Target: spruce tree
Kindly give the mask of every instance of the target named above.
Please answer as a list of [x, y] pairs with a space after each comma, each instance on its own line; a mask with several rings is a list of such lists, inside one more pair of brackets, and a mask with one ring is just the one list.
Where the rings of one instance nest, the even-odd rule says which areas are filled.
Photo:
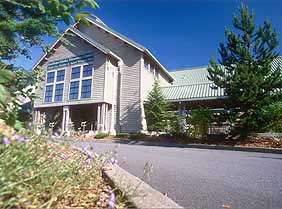
[[149, 94], [147, 100], [148, 100], [145, 107], [145, 111], [148, 131], [152, 131], [159, 132], [165, 131], [167, 124], [168, 120], [170, 120], [170, 114], [168, 113], [169, 105], [166, 100], [161, 91], [160, 85], [159, 85], [158, 81], [155, 81], [153, 88]]
[[280, 95], [276, 91], [282, 88], [282, 81], [281, 68], [273, 69], [271, 66], [272, 61], [278, 56], [276, 49], [278, 45], [277, 35], [275, 29], [272, 29], [269, 21], [265, 20], [263, 25], [256, 27], [254, 20], [254, 12], [249, 12], [247, 6], [241, 4], [238, 13], [234, 15], [233, 20], [234, 32], [227, 28], [225, 29], [226, 43], [220, 43], [218, 49], [220, 56], [218, 63], [212, 58], [208, 70], [209, 74], [208, 78], [215, 83], [214, 88], [224, 88], [227, 97], [226, 104], [226, 108], [231, 111], [230, 118], [234, 118], [239, 119], [240, 128], [246, 132], [257, 131], [264, 124], [259, 124], [260, 118], [259, 114], [261, 107], [278, 99]]

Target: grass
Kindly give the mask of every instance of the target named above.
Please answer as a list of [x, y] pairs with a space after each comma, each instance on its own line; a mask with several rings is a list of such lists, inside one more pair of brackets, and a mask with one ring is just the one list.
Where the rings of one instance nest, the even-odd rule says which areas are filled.
[[[111, 156], [101, 155], [98, 157], [91, 157], [80, 152], [67, 145], [63, 145], [51, 142], [34, 135], [30, 135], [30, 140], [23, 141], [19, 142], [13, 141], [6, 145], [0, 143], [0, 208], [68, 208], [81, 207], [85, 208], [102, 207], [108, 207], [108, 201], [110, 194], [114, 190], [102, 177], [102, 168]], [[120, 197], [116, 197], [115, 207], [125, 207], [126, 203], [122, 201]]]

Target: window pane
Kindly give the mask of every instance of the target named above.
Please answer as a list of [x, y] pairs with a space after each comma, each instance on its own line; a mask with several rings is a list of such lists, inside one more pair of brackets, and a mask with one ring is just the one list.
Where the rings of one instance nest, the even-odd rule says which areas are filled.
[[70, 83], [70, 88], [69, 99], [72, 100], [78, 99], [79, 87], [79, 81], [75, 81]]
[[55, 101], [62, 101], [63, 97], [63, 93], [64, 85], [63, 83], [61, 84], [56, 84], [55, 93]]
[[49, 85], [47, 86], [46, 87], [45, 92], [45, 96], [44, 101], [47, 102], [52, 102], [53, 89], [53, 85]]
[[57, 82], [60, 81], [64, 81], [65, 74], [65, 70], [60, 70], [58, 71], [57, 72]]
[[93, 69], [92, 65], [87, 65], [83, 66], [83, 77], [93, 76], [92, 75], [92, 69]]
[[149, 69], [149, 62], [146, 60], [144, 60], [144, 65], [145, 69]]
[[49, 72], [47, 75], [47, 83], [51, 83], [55, 81], [54, 80], [55, 72]]
[[72, 68], [72, 70], [71, 79], [80, 78], [80, 67], [74, 67], [76, 68]]
[[82, 98], [90, 98], [91, 96], [91, 79], [87, 80], [83, 80], [82, 82], [81, 97]]

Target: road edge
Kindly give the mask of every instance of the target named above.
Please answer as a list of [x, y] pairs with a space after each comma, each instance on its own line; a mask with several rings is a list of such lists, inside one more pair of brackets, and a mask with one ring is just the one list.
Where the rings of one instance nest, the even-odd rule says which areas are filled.
[[109, 163], [103, 171], [103, 175], [122, 191], [124, 192], [131, 203], [137, 208], [174, 208], [178, 208], [182, 209], [183, 207], [180, 206], [172, 200], [158, 191], [153, 188], [139, 178], [131, 174], [123, 169], [117, 165], [110, 165]]

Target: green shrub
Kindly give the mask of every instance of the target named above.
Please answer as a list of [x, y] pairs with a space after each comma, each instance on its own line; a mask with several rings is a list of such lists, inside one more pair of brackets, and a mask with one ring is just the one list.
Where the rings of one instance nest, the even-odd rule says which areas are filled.
[[262, 108], [262, 115], [264, 122], [262, 123], [267, 124], [265, 127], [266, 128], [265, 131], [269, 131], [279, 133], [277, 132], [282, 133], [282, 102], [276, 102]]
[[130, 134], [128, 133], [117, 133], [115, 137], [118, 138], [129, 138]]
[[193, 137], [198, 138], [203, 138], [207, 135], [209, 126], [209, 124], [212, 120], [213, 116], [211, 110], [210, 110], [206, 108], [202, 108], [198, 109], [192, 110], [191, 118], [190, 116], [187, 120], [187, 122], [192, 125], [190, 127], [188, 130], [189, 134]]
[[106, 137], [110, 135], [107, 133], [97, 133], [95, 137], [97, 139], [101, 139]]

